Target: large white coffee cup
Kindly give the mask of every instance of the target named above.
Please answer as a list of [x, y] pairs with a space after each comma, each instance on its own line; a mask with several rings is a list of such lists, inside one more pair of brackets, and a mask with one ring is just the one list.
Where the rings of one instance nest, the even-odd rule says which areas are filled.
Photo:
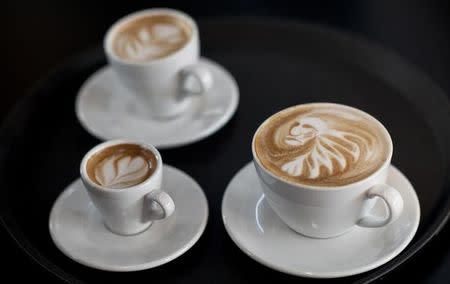
[[[315, 238], [328, 238], [342, 235], [356, 226], [367, 227], [382, 227], [396, 220], [403, 210], [403, 199], [397, 190], [386, 184], [387, 177], [392, 155], [392, 142], [388, 132], [383, 126], [379, 124], [387, 136], [388, 146], [387, 159], [377, 170], [367, 177], [352, 183], [338, 186], [323, 186], [300, 184], [282, 178], [271, 172], [264, 167], [256, 152], [255, 145], [257, 130], [253, 138], [252, 145], [253, 161], [264, 193], [269, 205], [285, 224], [298, 233]], [[387, 214], [384, 218], [369, 214], [378, 197], [386, 204]]]
[[[135, 12], [119, 20], [108, 30], [104, 39], [104, 49], [109, 63], [112, 67], [121, 83], [141, 102], [149, 109], [149, 115], [155, 118], [170, 118], [182, 113], [189, 106], [192, 95], [202, 95], [212, 86], [213, 82], [212, 74], [206, 67], [199, 65], [199, 34], [197, 26], [194, 20], [184, 13], [172, 9], [162, 8], [157, 8]], [[188, 40], [181, 48], [163, 57], [151, 60], [133, 61], [122, 58], [114, 51], [113, 44], [120, 28], [129, 23], [151, 15], [168, 15], [178, 18], [189, 26], [191, 32]]]
[[[147, 229], [156, 220], [160, 220], [168, 217], [175, 211], [175, 206], [170, 196], [162, 190], [161, 186], [163, 171], [163, 166], [161, 157], [158, 151], [152, 145], [123, 140], [111, 140], [98, 145], [89, 151], [82, 160], [80, 168], [81, 178], [90, 198], [102, 216], [106, 226], [112, 232], [123, 235], [137, 234]], [[90, 158], [97, 153], [109, 147], [120, 144], [136, 144], [152, 152], [156, 157], [156, 168], [150, 177], [138, 184], [125, 188], [118, 189], [103, 187], [91, 180], [87, 172], [87, 165]]]

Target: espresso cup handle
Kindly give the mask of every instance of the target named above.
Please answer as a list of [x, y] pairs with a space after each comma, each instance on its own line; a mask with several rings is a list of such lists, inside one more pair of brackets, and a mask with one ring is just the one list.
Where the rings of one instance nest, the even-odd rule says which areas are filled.
[[[397, 190], [390, 186], [385, 184], [380, 184], [372, 187], [367, 193], [367, 197], [363, 205], [363, 216], [359, 220], [357, 224], [362, 227], [368, 227], [372, 228], [384, 226], [396, 220], [400, 215], [403, 209], [403, 200], [400, 194]], [[387, 205], [388, 211], [387, 217], [383, 218], [376, 216], [371, 215], [370, 212], [376, 200], [373, 198], [378, 197]]]
[[158, 189], [152, 191], [146, 195], [145, 199], [146, 198], [149, 216], [147, 217], [151, 220], [160, 220], [169, 217], [174, 212], [175, 208], [174, 202], [170, 196], [165, 192]]
[[184, 98], [190, 95], [200, 95], [204, 93], [212, 87], [213, 83], [213, 77], [210, 70], [204, 66], [196, 64], [194, 65], [190, 65], [184, 68], [180, 72], [180, 79], [181, 93]]

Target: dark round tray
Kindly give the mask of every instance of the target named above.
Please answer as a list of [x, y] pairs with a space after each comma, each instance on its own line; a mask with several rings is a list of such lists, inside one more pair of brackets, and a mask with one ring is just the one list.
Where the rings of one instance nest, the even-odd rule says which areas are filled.
[[70, 281], [132, 282], [142, 278], [158, 282], [227, 283], [249, 282], [256, 279], [275, 280], [282, 282], [297, 282], [298, 278], [269, 269], [248, 257], [236, 247], [226, 233], [221, 220], [220, 203], [226, 186], [235, 173], [251, 159], [250, 143], [254, 131], [265, 118], [281, 109], [294, 104], [317, 101], [328, 101], [349, 104], [373, 114], [388, 128], [394, 141], [393, 163], [410, 179], [418, 194], [422, 213], [419, 229], [411, 244], [398, 256], [385, 265], [363, 274], [336, 280], [335, 282], [366, 281], [378, 278], [400, 265], [412, 256], [440, 230], [448, 217], [450, 209], [450, 185], [448, 173], [450, 158], [450, 107], [446, 95], [426, 76], [391, 52], [353, 36], [311, 25], [271, 20], [245, 19], [224, 19], [200, 23], [203, 55], [220, 63], [234, 75], [240, 87], [241, 101], [234, 118], [222, 129], [207, 139], [188, 146], [161, 151], [164, 162], [177, 167], [191, 175], [204, 188], [210, 207], [210, 218], [204, 234], [193, 248], [177, 259], [163, 266], [139, 272], [125, 273], [104, 272], [83, 266], [64, 256], [51, 241], [48, 229], [48, 218], [51, 207], [56, 198], [67, 185], [79, 176], [79, 164], [83, 154], [100, 141], [89, 135], [77, 121], [74, 111], [75, 97], [82, 83], [96, 70], [105, 64], [103, 52], [98, 48], [72, 59], [38, 84], [32, 93], [21, 101], [8, 116], [0, 132], [0, 184], [5, 197], [0, 199], [1, 221], [23, 250], [41, 265], [61, 278]]

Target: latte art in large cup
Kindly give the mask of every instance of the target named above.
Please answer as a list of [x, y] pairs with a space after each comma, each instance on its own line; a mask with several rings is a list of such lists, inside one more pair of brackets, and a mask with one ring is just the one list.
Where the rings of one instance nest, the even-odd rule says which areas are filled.
[[392, 144], [385, 128], [375, 119], [369, 115], [356, 109], [342, 105], [322, 103], [295, 106], [284, 110], [272, 116], [263, 123], [256, 132], [254, 140], [254, 148], [257, 156], [264, 168], [281, 178], [296, 183], [315, 186], [337, 186], [349, 184], [363, 179], [369, 176], [379, 169], [388, 159], [392, 148]]
[[134, 144], [119, 144], [104, 149], [95, 154], [88, 160], [86, 168], [88, 176], [95, 183], [106, 188], [117, 189], [130, 187], [141, 183], [149, 178], [153, 173], [157, 166], [156, 156], [149, 150]]
[[182, 48], [190, 39], [192, 33], [192, 29], [187, 22], [175, 16], [167, 14], [155, 14], [153, 15], [145, 15], [141, 17], [133, 19], [119, 27], [115, 34], [112, 45], [113, 52], [122, 59], [136, 62], [143, 61], [149, 61], [167, 56], [172, 53]]

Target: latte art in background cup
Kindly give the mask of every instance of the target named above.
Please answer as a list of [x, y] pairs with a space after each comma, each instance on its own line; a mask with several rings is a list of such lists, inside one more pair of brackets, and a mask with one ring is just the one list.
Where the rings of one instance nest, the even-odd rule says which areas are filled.
[[113, 40], [113, 49], [116, 54], [123, 59], [133, 61], [149, 61], [166, 56], [182, 48], [189, 40], [192, 34], [192, 30], [188, 23], [179, 18], [166, 14], [155, 14], [141, 17], [120, 27]]
[[255, 144], [256, 154], [265, 168], [284, 179], [301, 184], [327, 186], [336, 186], [348, 184], [365, 178], [373, 173], [388, 159], [391, 145], [386, 131], [382, 125], [372, 117], [356, 109], [340, 105], [318, 104], [307, 104], [286, 109], [274, 115], [265, 121], [258, 130], [255, 137]]
[[172, 118], [180, 114], [190, 107], [194, 96], [206, 95], [207, 91], [213, 86], [213, 76], [210, 70], [199, 61], [200, 45], [198, 28], [195, 22], [189, 15], [177, 10], [165, 8], [155, 8], [139, 11], [128, 15], [114, 23], [105, 35], [104, 48], [109, 64], [125, 89], [117, 92], [120, 96], [130, 94], [129, 99], [139, 106], [141, 116], [148, 108], [148, 116], [157, 119], [165, 119]]
[[[319, 238], [328, 238], [338, 236], [347, 232], [355, 226], [368, 227], [379, 227], [384, 226], [396, 220], [403, 210], [403, 199], [398, 191], [386, 183], [393, 149], [390, 135], [383, 125], [370, 115], [362, 111], [348, 106], [330, 103], [313, 103], [291, 107], [274, 114], [263, 122], [256, 131], [252, 143], [253, 161], [266, 201], [285, 224], [295, 231], [307, 236]], [[372, 216], [371, 210], [377, 201], [384, 202], [388, 209], [385, 216]]]

